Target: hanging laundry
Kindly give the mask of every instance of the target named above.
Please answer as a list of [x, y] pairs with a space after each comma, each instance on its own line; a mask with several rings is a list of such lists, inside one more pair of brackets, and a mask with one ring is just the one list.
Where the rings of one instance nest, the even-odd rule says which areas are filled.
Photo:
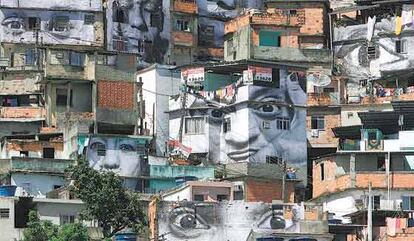
[[414, 5], [412, 5], [404, 4], [402, 8], [402, 16], [401, 14], [402, 21], [402, 25], [408, 25], [414, 22], [413, 17], [414, 17], [413, 14]]
[[395, 218], [391, 218], [387, 217], [386, 219], [387, 229], [387, 235], [390, 236], [395, 236], [396, 232], [396, 220]]
[[408, 225], [406, 226], [410, 227], [414, 227], [414, 219], [413, 218], [409, 218], [408, 221]]
[[374, 33], [376, 20], [376, 16], [372, 17], [368, 17], [367, 28], [367, 40], [370, 42], [372, 38]]
[[398, 218], [399, 222], [399, 226], [397, 226], [397, 229], [406, 229], [407, 227], [407, 219], [405, 218]]
[[402, 21], [400, 16], [397, 16], [395, 19], [395, 33], [396, 35], [400, 35], [400, 34], [402, 30]]

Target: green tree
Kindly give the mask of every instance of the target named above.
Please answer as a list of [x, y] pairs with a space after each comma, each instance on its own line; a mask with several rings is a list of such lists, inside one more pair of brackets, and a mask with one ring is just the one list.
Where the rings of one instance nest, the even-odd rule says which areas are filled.
[[126, 190], [123, 186], [123, 180], [118, 176], [112, 172], [100, 172], [92, 168], [83, 160], [79, 160], [78, 165], [70, 167], [67, 171], [68, 177], [72, 180], [71, 191], [85, 203], [85, 208], [81, 213], [82, 220], [97, 220], [99, 224], [102, 228], [104, 237], [112, 237], [116, 233], [126, 228], [130, 228], [137, 233], [141, 233], [146, 225], [146, 217], [143, 211], [141, 202], [138, 194]]
[[24, 230], [23, 235], [23, 240], [26, 241], [87, 241], [89, 239], [86, 227], [83, 224], [79, 223], [65, 224], [61, 226], [56, 225], [49, 221], [40, 221], [37, 214], [37, 210], [31, 210], [29, 213], [29, 218], [28, 227]]

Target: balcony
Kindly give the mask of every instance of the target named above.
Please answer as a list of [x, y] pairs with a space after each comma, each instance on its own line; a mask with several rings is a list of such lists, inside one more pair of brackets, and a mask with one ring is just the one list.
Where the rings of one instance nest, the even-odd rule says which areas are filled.
[[173, 11], [187, 13], [191, 14], [195, 14], [198, 12], [198, 8], [197, 4], [195, 0], [174, 0], [173, 9]]
[[270, 12], [263, 13], [257, 14], [252, 14], [251, 19], [251, 24], [266, 25], [272, 25], [293, 26], [299, 26], [305, 24], [305, 11], [304, 9], [300, 9], [296, 10], [296, 14], [289, 14], [286, 10], [276, 9], [271, 9], [274, 11]]
[[44, 173], [63, 174], [66, 168], [74, 164], [74, 160], [60, 159], [43, 158], [23, 157], [12, 157], [10, 161], [10, 172], [23, 172]]
[[[387, 176], [385, 172], [376, 171], [369, 171], [365, 172], [356, 172], [355, 176], [355, 180], [352, 180], [350, 173], [345, 174], [340, 176], [337, 176], [332, 179], [327, 179], [323, 181], [314, 181], [313, 198], [316, 198], [325, 194], [338, 192], [347, 190], [348, 189], [360, 188], [367, 189], [370, 182], [371, 182], [372, 188], [387, 188]], [[398, 188], [405, 189], [410, 189], [414, 188], [414, 183], [410, 182], [414, 179], [414, 172], [410, 171], [404, 172], [404, 171], [397, 172], [390, 172], [390, 189]]]
[[45, 118], [46, 112], [44, 108], [42, 107], [1, 107], [0, 110], [0, 118], [4, 118], [7, 119], [11, 118], [15, 118], [20, 119], [18, 118], [24, 119], [41, 118]]
[[158, 177], [163, 178], [171, 178], [189, 176], [194, 176], [200, 178], [214, 178], [214, 167], [209, 167], [187, 166], [172, 166], [154, 165], [150, 165], [150, 176], [156, 178]]
[[192, 32], [178, 31], [174, 31], [172, 34], [172, 40], [175, 45], [190, 47], [194, 46], [194, 37]]
[[310, 106], [318, 106], [325, 105], [327, 106], [332, 105], [336, 105], [340, 104], [339, 93], [335, 92], [331, 92], [333, 93], [308, 93], [307, 96], [307, 105]]
[[301, 49], [285, 47], [279, 47], [257, 46], [253, 46], [252, 54], [251, 58], [258, 59], [273, 61], [286, 62], [290, 62], [306, 64], [313, 64], [317, 63], [322, 65], [329, 66], [331, 65], [332, 59], [330, 50], [326, 49]]

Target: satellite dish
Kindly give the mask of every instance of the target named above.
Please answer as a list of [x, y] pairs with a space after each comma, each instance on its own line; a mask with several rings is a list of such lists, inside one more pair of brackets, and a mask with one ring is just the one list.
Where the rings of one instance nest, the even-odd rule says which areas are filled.
[[324, 74], [314, 73], [312, 73], [307, 75], [307, 81], [311, 83], [313, 85], [319, 87], [321, 87], [329, 85], [331, 83], [331, 79], [328, 75]]

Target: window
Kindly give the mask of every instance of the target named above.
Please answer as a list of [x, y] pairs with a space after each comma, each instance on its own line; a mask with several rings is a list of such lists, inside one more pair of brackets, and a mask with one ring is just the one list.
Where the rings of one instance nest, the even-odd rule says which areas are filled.
[[0, 219], [8, 219], [10, 216], [10, 210], [7, 208], [0, 208]]
[[31, 66], [36, 65], [36, 53], [34, 49], [29, 49], [25, 51], [25, 65], [29, 65]]
[[97, 153], [98, 156], [106, 156], [106, 146], [104, 144], [100, 143], [96, 143]]
[[190, 22], [189, 20], [181, 19], [177, 19], [175, 23], [175, 27], [177, 31], [191, 32], [190, 26]]
[[40, 30], [40, 22], [41, 24], [40, 18], [36, 17], [28, 17], [27, 20], [27, 30]]
[[43, 158], [54, 158], [55, 150], [54, 148], [43, 148]]
[[321, 181], [324, 181], [325, 179], [325, 174], [324, 165], [322, 162], [320, 165], [320, 175], [321, 173], [320, 177]]
[[374, 197], [373, 195], [373, 208], [376, 209], [380, 209], [380, 197], [379, 195], [375, 195]]
[[62, 187], [62, 185], [53, 185], [53, 190], [58, 189]]
[[288, 118], [282, 117], [278, 117], [280, 118], [276, 118], [277, 129], [282, 130], [289, 130], [290, 128], [290, 119]]
[[113, 40], [113, 49], [117, 51], [127, 51], [128, 47], [128, 42], [125, 38], [121, 37], [114, 37]]
[[194, 117], [190, 118], [185, 118], [185, 133], [188, 134], [204, 134], [204, 131], [205, 121], [204, 117]]
[[280, 32], [272, 31], [263, 31], [263, 30], [259, 32], [259, 46], [265, 46], [276, 47], [280, 47], [280, 46], [281, 41]]
[[56, 16], [52, 21], [52, 25], [51, 23], [52, 29], [50, 30], [58, 32], [68, 31], [70, 26], [69, 21], [69, 17], [67, 16]]
[[404, 39], [400, 39], [402, 40], [396, 40], [395, 44], [396, 52], [399, 53], [407, 53], [407, 41]]
[[402, 196], [402, 210], [414, 210], [414, 196]]
[[283, 159], [281, 157], [275, 156], [266, 156], [266, 163], [271, 164], [276, 164], [280, 165], [283, 164]]
[[378, 48], [375, 46], [368, 46], [367, 49], [368, 59], [374, 59], [378, 58]]
[[87, 25], [93, 25], [95, 22], [95, 15], [91, 14], [86, 14], [84, 18], [84, 24]]
[[199, 26], [199, 45], [202, 46], [213, 46], [214, 44], [214, 26], [210, 26], [203, 25]]
[[217, 201], [229, 200], [228, 199], [228, 195], [217, 195]]
[[293, 9], [289, 10], [289, 15], [297, 15], [297, 10], [296, 9]]
[[323, 88], [323, 93], [331, 93], [335, 92], [335, 89], [331, 87], [326, 87], [328, 88]]
[[311, 129], [316, 130], [324, 130], [325, 128], [325, 121], [324, 116], [312, 116], [311, 119]]
[[75, 221], [75, 215], [68, 215], [64, 214], [63, 216], [61, 213], [60, 218], [60, 225], [63, 225], [69, 223], [74, 223]]
[[385, 171], [385, 156], [377, 156], [377, 170], [380, 171]]
[[72, 51], [70, 52], [69, 53], [69, 65], [74, 66], [84, 66], [85, 53], [80, 53]]
[[[56, 91], [56, 105], [59, 106], [65, 106], [66, 108], [67, 102], [67, 89], [59, 88], [57, 88]], [[70, 106], [72, 106], [72, 100], [73, 92], [71, 89], [70, 94]]]
[[28, 157], [29, 156], [29, 152], [27, 151], [20, 151], [19, 155], [20, 153], [20, 157]]
[[204, 195], [194, 195], [193, 201], [198, 201], [203, 202], [204, 200]]
[[140, 53], [144, 53], [145, 51], [145, 41], [141, 39], [138, 39], [138, 52]]
[[124, 23], [128, 23], [128, 13], [126, 9], [120, 6], [121, 5], [117, 2], [119, 1], [114, 1], [112, 7], [113, 14], [112, 12], [112, 14], [113, 22]]
[[162, 24], [162, 16], [158, 13], [151, 13], [150, 18], [150, 26], [153, 27], [161, 28], [163, 27]]
[[231, 118], [225, 118], [223, 122], [223, 132], [226, 133], [231, 131]]

